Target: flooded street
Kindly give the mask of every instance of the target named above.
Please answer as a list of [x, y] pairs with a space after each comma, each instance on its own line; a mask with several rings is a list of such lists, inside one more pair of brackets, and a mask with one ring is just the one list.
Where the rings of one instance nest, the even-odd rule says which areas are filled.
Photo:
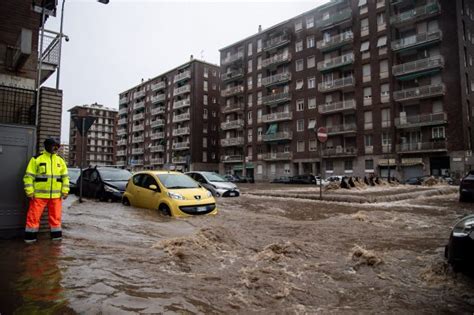
[[[317, 313], [434, 313], [471, 314], [474, 310], [474, 281], [464, 275], [453, 273], [444, 260], [444, 250], [452, 225], [461, 214], [474, 213], [474, 204], [459, 204], [457, 192], [387, 202], [357, 203], [323, 201], [266, 195], [265, 188], [285, 193], [289, 186], [242, 185], [243, 195], [238, 198], [218, 199], [219, 215], [175, 219], [164, 217], [153, 211], [88, 200], [82, 205], [70, 197], [63, 216], [64, 240], [60, 243], [52, 243], [45, 234], [35, 245], [26, 245], [19, 241], [1, 241], [0, 246], [2, 276], [0, 282], [0, 314], [29, 314], [39, 310], [68, 314], [177, 313], [181, 314], [266, 313], [312, 314]], [[303, 187], [294, 189], [293, 193], [319, 195], [319, 191]], [[372, 195], [382, 195], [374, 190]]]

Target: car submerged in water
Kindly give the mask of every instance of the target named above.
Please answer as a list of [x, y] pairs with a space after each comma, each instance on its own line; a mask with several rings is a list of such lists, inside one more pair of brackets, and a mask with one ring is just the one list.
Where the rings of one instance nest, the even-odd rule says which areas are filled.
[[225, 178], [214, 172], [202, 171], [191, 171], [191, 172], [184, 173], [189, 176], [199, 183], [213, 194], [214, 197], [236, 197], [240, 196], [240, 191], [236, 185]]
[[[128, 170], [120, 169], [109, 167], [95, 167], [83, 170], [82, 179], [82, 194], [84, 197], [95, 198], [104, 201], [116, 201], [121, 199], [128, 181], [132, 175]], [[80, 190], [79, 186], [81, 181], [81, 177], [80, 175], [77, 181], [76, 195], [80, 195]]]
[[451, 232], [448, 244], [445, 248], [445, 256], [455, 271], [474, 271], [474, 214], [471, 214], [464, 217], [456, 222]]

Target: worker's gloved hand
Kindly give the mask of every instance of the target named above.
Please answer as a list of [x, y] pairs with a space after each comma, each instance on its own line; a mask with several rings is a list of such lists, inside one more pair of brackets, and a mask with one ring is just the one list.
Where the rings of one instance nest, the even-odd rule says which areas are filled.
[[69, 194], [62, 194], [62, 198], [63, 200], [67, 199], [68, 195]]

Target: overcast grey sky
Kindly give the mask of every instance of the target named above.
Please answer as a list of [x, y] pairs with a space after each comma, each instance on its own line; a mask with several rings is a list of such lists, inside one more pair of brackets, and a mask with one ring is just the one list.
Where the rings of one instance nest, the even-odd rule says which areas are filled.
[[[90, 104], [96, 102], [112, 108], [118, 108], [118, 94], [140, 83], [142, 78], [147, 80], [188, 61], [190, 56], [219, 65], [219, 49], [256, 33], [260, 24], [265, 29], [328, 2], [328, 0], [284, 1], [227, 1], [223, 0], [205, 1], [153, 1], [111, 0], [107, 6], [92, 0], [66, 0], [64, 18], [63, 32], [70, 37], [69, 42], [63, 42], [60, 86], [64, 94], [63, 102], [62, 141], [69, 142], [69, 109], [77, 105]], [[59, 31], [60, 15], [50, 18], [46, 25], [47, 29]], [[55, 86], [55, 75], [45, 85]], [[58, 0], [58, 14], [61, 8], [62, 0]]]

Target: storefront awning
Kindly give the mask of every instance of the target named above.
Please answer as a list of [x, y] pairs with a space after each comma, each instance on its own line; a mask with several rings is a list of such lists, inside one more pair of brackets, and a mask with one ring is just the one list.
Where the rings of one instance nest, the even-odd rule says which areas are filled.
[[422, 158], [402, 158], [401, 161], [401, 165], [404, 166], [411, 166], [423, 164]]
[[396, 165], [396, 160], [394, 159], [379, 159], [378, 161], [378, 165], [381, 166], [386, 166], [395, 167]]

